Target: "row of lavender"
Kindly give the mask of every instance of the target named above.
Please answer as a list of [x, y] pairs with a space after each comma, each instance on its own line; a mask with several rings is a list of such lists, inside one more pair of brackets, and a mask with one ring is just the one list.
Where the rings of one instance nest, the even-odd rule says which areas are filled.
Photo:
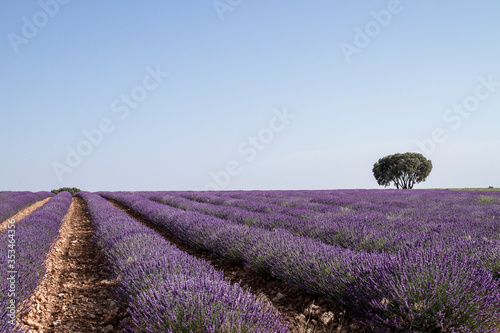
[[[418, 247], [429, 248], [438, 243], [442, 246], [463, 246], [465, 240], [472, 241], [476, 250], [472, 255], [485, 260], [492, 269], [497, 268], [493, 273], [498, 274], [499, 258], [496, 254], [500, 244], [500, 193], [484, 193], [444, 191], [381, 191], [350, 190], [346, 191], [309, 191], [283, 192], [279, 191], [257, 192], [209, 192], [201, 193], [197, 192], [179, 193], [182, 197], [201, 202], [212, 202], [218, 205], [246, 208], [250, 213], [246, 215], [252, 219], [259, 218], [253, 213], [264, 209], [270, 212], [278, 212], [285, 214], [295, 210], [288, 207], [289, 201], [296, 205], [297, 199], [302, 200], [300, 211], [306, 211], [306, 204], [317, 209], [317, 202], [329, 202], [326, 206], [337, 213], [333, 215], [326, 213], [312, 212], [302, 215], [300, 221], [287, 222], [293, 226], [286, 228], [294, 233], [318, 239], [326, 243], [353, 249], [365, 250], [369, 252], [378, 251], [396, 252], [403, 247]], [[320, 204], [323, 212], [328, 212], [324, 204]], [[489, 256], [480, 255], [484, 252], [491, 252]], [[268, 203], [277, 199], [279, 204]]]
[[85, 192], [78, 193], [86, 202], [96, 230], [94, 239], [109, 263], [113, 277], [119, 281], [118, 290], [123, 302], [127, 304], [132, 318], [134, 332], [251, 332], [259, 333], [286, 332], [287, 328], [282, 317], [268, 304], [245, 291], [237, 284], [232, 285], [225, 281], [222, 272], [216, 270], [206, 262], [188, 255], [166, 241], [155, 232], [129, 217], [126, 213], [112, 206], [98, 195]]
[[[473, 193], [452, 193], [448, 191], [438, 192], [430, 191], [411, 194], [390, 191], [338, 191], [334, 196], [328, 193], [310, 193], [304, 191], [299, 193], [281, 194], [277, 192], [262, 192], [264, 196], [253, 195], [243, 192], [138, 192], [146, 198], [178, 208], [201, 213], [245, 225], [262, 228], [267, 230], [284, 229], [295, 235], [308, 237], [332, 245], [354, 250], [397, 253], [401, 250], [412, 248], [431, 249], [437, 247], [452, 248], [478, 260], [496, 276], [500, 276], [500, 199], [495, 203], [483, 204], [477, 202], [478, 195]], [[331, 205], [321, 204], [321, 213], [313, 209], [319, 205], [312, 201], [328, 201]], [[287, 202], [300, 203], [300, 208], [289, 208]], [[387, 195], [394, 195], [394, 205], [388, 201]], [[281, 202], [277, 204], [263, 202], [274, 200]], [[345, 208], [347, 202], [352, 202], [348, 207], [356, 206], [349, 209]], [[440, 207], [438, 213], [432, 205]], [[417, 215], [416, 210], [422, 211]], [[368, 203], [373, 200], [374, 204]]]
[[307, 237], [296, 236], [285, 230], [280, 229], [273, 231], [248, 226], [191, 211], [186, 211], [161, 204], [131, 193], [116, 193], [101, 193], [103, 197], [115, 199], [146, 217], [152, 222], [167, 229], [177, 237], [194, 247], [211, 251], [234, 262], [241, 262], [258, 272], [271, 275], [291, 285], [344, 304], [364, 318], [366, 324], [374, 325], [382, 331], [401, 330], [413, 332], [431, 331], [454, 332], [494, 332], [500, 324], [500, 285], [489, 271], [483, 268], [478, 261], [453, 248], [438, 246], [427, 249], [418, 248], [402, 249], [395, 253], [370, 253], [331, 246]]
[[43, 191], [34, 193], [32, 192], [2, 192], [2, 195], [0, 195], [0, 223], [12, 216], [25, 207], [34, 203], [41, 200], [54, 195], [52, 193]]
[[10, 223], [6, 231], [0, 235], [0, 279], [2, 283], [0, 291], [0, 332], [24, 332], [15, 319], [29, 307], [29, 297], [38, 285], [45, 273], [45, 267], [44, 262], [48, 251], [58, 235], [63, 218], [69, 208], [72, 198], [68, 192], [61, 192], [29, 216], [16, 223]]
[[25, 194], [33, 193], [29, 191], [1, 191], [0, 194], [0, 203], [2, 203], [13, 197]]
[[[302, 205], [325, 205], [337, 210], [342, 208], [343, 214], [332, 216], [318, 214], [314, 216], [327, 224], [334, 221], [344, 226], [338, 234], [355, 231], [354, 235], [364, 235], [357, 241], [352, 242], [356, 245], [374, 236], [378, 239], [389, 239], [388, 243], [397, 242], [406, 246], [433, 246], [433, 242], [440, 242], [445, 241], [453, 243], [456, 239], [489, 240], [494, 244], [490, 247], [497, 247], [500, 239], [500, 192], [444, 191], [399, 191], [348, 190], [344, 191], [304, 191], [296, 194], [303, 200]], [[272, 192], [260, 192], [260, 195], [239, 192], [234, 194], [246, 199], [247, 204], [253, 201], [265, 199], [266, 203], [275, 200], [279, 203], [273, 206], [283, 208], [291, 198]], [[401, 247], [396, 246], [384, 247], [388, 250]], [[374, 250], [368, 246], [369, 251]], [[487, 241], [486, 246], [491, 246]], [[351, 224], [355, 225], [354, 229]]]
[[[5, 200], [10, 199], [14, 194], [15, 196], [16, 192], [10, 191], [1, 191], [0, 194], [0, 203], [4, 202]], [[27, 190], [26, 192], [23, 193], [27, 193]], [[17, 193], [19, 193], [18, 191]]]
[[[219, 196], [218, 200], [244, 199], [230, 205], [243, 205], [250, 210], [254, 210], [256, 206], [262, 206], [271, 211], [277, 210], [286, 214], [296, 208], [311, 209], [317, 213], [312, 217], [319, 217], [323, 219], [337, 216], [330, 214], [340, 212], [342, 216], [351, 214], [358, 216], [373, 215], [373, 219], [390, 220], [432, 222], [446, 223], [456, 219], [464, 218], [471, 222], [475, 220], [483, 221], [495, 217], [499, 221], [500, 205], [500, 192], [445, 191], [430, 191], [422, 190], [406, 191], [388, 190], [384, 191], [374, 190], [346, 190], [342, 191], [308, 191], [285, 193], [279, 191], [257, 192], [238, 192], [226, 193], [218, 192], [206, 193], [210, 195], [215, 194]], [[195, 200], [203, 199], [195, 191], [184, 195]], [[474, 226], [480, 229], [485, 229], [484, 225], [478, 223]], [[491, 230], [486, 229], [484, 235]]]
[[[185, 197], [192, 200], [220, 205], [228, 205], [241, 207], [253, 211], [283, 213], [301, 218], [332, 217], [348, 213], [365, 214], [382, 213], [382, 217], [394, 219], [404, 217], [424, 221], [430, 219], [435, 220], [437, 214], [439, 218], [458, 217], [464, 215], [473, 218], [481, 218], [485, 216], [491, 216], [492, 211], [498, 214], [500, 201], [500, 192], [444, 191], [428, 191], [422, 190], [406, 191], [382, 190], [339, 190], [337, 191], [273, 191], [197, 192], [157, 192], [159, 193]], [[453, 208], [443, 215], [443, 208]], [[476, 205], [483, 202], [497, 205]], [[152, 192], [142, 192], [147, 195]]]
[[[277, 228], [286, 229], [294, 234], [317, 239], [327, 244], [336, 245], [346, 248], [376, 252], [388, 251], [395, 252], [401, 247], [420, 242], [421, 238], [416, 237], [416, 233], [406, 230], [405, 243], [400, 242], [396, 237], [397, 229], [381, 222], [381, 217], [386, 220], [385, 216], [373, 212], [360, 218], [340, 208], [333, 212], [322, 213], [302, 208], [287, 208], [255, 201], [245, 201], [240, 199], [226, 198], [219, 198], [206, 193], [201, 194], [195, 193], [181, 194], [165, 194], [161, 192], [140, 193], [149, 199], [169, 205], [173, 207], [194, 211], [251, 226], [272, 230]], [[392, 226], [399, 221], [391, 221]]]
[[[28, 194], [33, 194], [33, 192], [27, 191], [1, 191], [0, 194], [0, 203], [2, 203], [14, 197], [15, 197]], [[44, 193], [48, 195], [53, 195], [53, 193], [42, 191], [44, 192], [38, 192], [40, 195], [40, 193]]]

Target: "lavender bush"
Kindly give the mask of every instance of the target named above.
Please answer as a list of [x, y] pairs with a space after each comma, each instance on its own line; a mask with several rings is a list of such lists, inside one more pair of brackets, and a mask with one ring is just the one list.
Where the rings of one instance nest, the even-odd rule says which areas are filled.
[[0, 237], [0, 278], [2, 285], [0, 292], [0, 332], [7, 332], [22, 331], [15, 322], [13, 314], [17, 315], [27, 309], [29, 296], [36, 288], [45, 273], [45, 263], [46, 255], [58, 235], [62, 221], [71, 203], [72, 198], [69, 193], [63, 192], [51, 199], [35, 212], [6, 230]]
[[8, 191], [3, 191], [1, 192], [0, 193], [0, 203], [4, 202], [12, 197], [16, 195], [25, 194], [30, 193], [27, 191], [20, 192]]
[[53, 195], [52, 193], [48, 192], [38, 192], [34, 193], [30, 192], [13, 192], [7, 197], [5, 201], [0, 202], [0, 223], [12, 216], [25, 207]]
[[[349, 249], [371, 252], [388, 252], [393, 253], [410, 248], [454, 247], [462, 251], [466, 251], [470, 257], [476, 257], [496, 276], [500, 275], [500, 199], [497, 204], [481, 205], [477, 204], [477, 194], [469, 192], [463, 194], [447, 191], [427, 191], [425, 197], [422, 191], [415, 191], [410, 194], [401, 194], [395, 191], [337, 191], [333, 194], [314, 191], [302, 191], [287, 193], [276, 191], [262, 192], [262, 198], [255, 193], [239, 192], [180, 192], [176, 195], [172, 192], [148, 192], [140, 193], [145, 197], [178, 208], [217, 217], [238, 223], [270, 230], [278, 228], [285, 229], [296, 235], [316, 239], [328, 244]], [[329, 210], [322, 203], [321, 212], [316, 211], [317, 203], [305, 202], [310, 201], [328, 202], [333, 207]], [[287, 208], [286, 201], [296, 204], [299, 199], [303, 201], [300, 207]], [[262, 202], [269, 199], [281, 205]], [[392, 194], [393, 202], [389, 200]]]
[[128, 304], [134, 327], [133, 332], [246, 332], [250, 333], [287, 332], [287, 327], [284, 323], [284, 318], [269, 304], [244, 291], [237, 283], [232, 285], [225, 281], [222, 272], [216, 270], [206, 262], [188, 255], [166, 241], [157, 233], [131, 218], [119, 209], [113, 207], [98, 195], [82, 192], [78, 193], [87, 203], [92, 220], [96, 228], [95, 239], [97, 244], [110, 264], [110, 270], [119, 283], [119, 292], [123, 300]]
[[[495, 252], [496, 241], [485, 239], [482, 244], [477, 237], [483, 231], [476, 231], [473, 238], [454, 238], [450, 235], [462, 235], [463, 231], [454, 231], [452, 227], [444, 228], [435, 225], [418, 227], [427, 232], [426, 237], [421, 243], [399, 249], [393, 253], [360, 251], [329, 245], [307, 237], [296, 236], [283, 229], [271, 231], [244, 225], [191, 211], [185, 211], [151, 201], [131, 193], [101, 193], [106, 197], [116, 199], [171, 232], [179, 238], [195, 247], [208, 250], [235, 261], [241, 261], [256, 271], [271, 275], [291, 285], [323, 296], [333, 301], [340, 301], [364, 318], [366, 324], [374, 325], [381, 331], [436, 332], [494, 332], [500, 323], [500, 287], [492, 272], [484, 268], [483, 264], [491, 259], [477, 251], [476, 244], [482, 252], [488, 245]], [[349, 198], [341, 198], [342, 205], [348, 202], [360, 210], [368, 210], [379, 203], [357, 203]], [[440, 231], [452, 233], [445, 237], [440, 237]], [[493, 216], [491, 228], [495, 228], [497, 220]], [[402, 200], [395, 205], [407, 206]], [[392, 210], [379, 208], [386, 213]], [[359, 192], [365, 196], [371, 193]], [[469, 227], [466, 232], [475, 231]]]

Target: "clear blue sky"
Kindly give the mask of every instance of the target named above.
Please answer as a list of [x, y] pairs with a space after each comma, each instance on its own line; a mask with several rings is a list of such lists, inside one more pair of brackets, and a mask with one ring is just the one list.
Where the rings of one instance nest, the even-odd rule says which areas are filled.
[[392, 1], [367, 0], [353, 1], [248, 1], [112, 1], [0, 0], [0, 61], [1, 139], [0, 190], [47, 190], [67, 186], [91, 190], [182, 190], [211, 188], [232, 189], [298, 189], [379, 188], [371, 172], [373, 164], [384, 155], [409, 151], [422, 152], [435, 164], [431, 176], [418, 187], [500, 187], [500, 31], [500, 1]]

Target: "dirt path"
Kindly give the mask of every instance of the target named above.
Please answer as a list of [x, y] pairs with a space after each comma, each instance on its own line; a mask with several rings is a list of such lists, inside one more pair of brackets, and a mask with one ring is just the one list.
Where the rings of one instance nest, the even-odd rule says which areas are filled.
[[205, 260], [217, 269], [223, 271], [227, 280], [233, 283], [239, 283], [245, 289], [250, 288], [250, 292], [257, 294], [262, 293], [286, 318], [291, 325], [291, 333], [329, 333], [370, 332], [353, 322], [349, 315], [337, 305], [329, 302], [320, 297], [308, 294], [299, 290], [288, 287], [282, 282], [271, 277], [264, 277], [255, 273], [246, 267], [231, 264], [210, 252], [196, 250], [181, 241], [165, 230], [155, 225], [140, 215], [114, 200], [107, 200], [114, 206], [123, 210], [131, 217], [141, 222], [148, 227], [156, 231], [168, 241], [176, 246], [181, 250], [195, 257]]
[[32, 298], [33, 302], [30, 312], [22, 319], [25, 324], [31, 327], [32, 332], [79, 332], [83, 333], [92, 332], [121, 332], [123, 328], [119, 322], [125, 318], [124, 312], [112, 299], [113, 293], [112, 289], [113, 283], [107, 279], [106, 263], [92, 242], [92, 237], [94, 232], [85, 202], [80, 198], [74, 198], [62, 225], [59, 237], [49, 253], [47, 261], [47, 274]]
[[15, 222], [16, 223], [31, 214], [36, 210], [46, 203], [50, 198], [51, 197], [44, 199], [26, 207], [10, 218], [9, 218], [0, 224], [0, 233], [1, 233], [8, 227], [9, 223], [10, 220], [14, 220]]

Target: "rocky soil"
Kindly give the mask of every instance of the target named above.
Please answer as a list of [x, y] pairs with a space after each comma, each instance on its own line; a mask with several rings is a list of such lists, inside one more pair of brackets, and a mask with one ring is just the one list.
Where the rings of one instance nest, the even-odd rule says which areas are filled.
[[[132, 325], [130, 317], [127, 316], [125, 304], [121, 304], [113, 297], [115, 282], [108, 279], [107, 264], [92, 240], [94, 230], [84, 201], [80, 198], [74, 198], [70, 208], [64, 219], [60, 234], [47, 257], [47, 272], [40, 285], [31, 298], [31, 310], [19, 320], [32, 332], [56, 333], [125, 332], [125, 326]], [[282, 313], [290, 324], [291, 333], [329, 333], [370, 332], [366, 328], [362, 328], [345, 309], [320, 297], [289, 287], [282, 282], [271, 277], [258, 275], [245, 266], [232, 264], [209, 252], [196, 250], [117, 202], [111, 200], [110, 203], [126, 212], [132, 217], [158, 232], [167, 240], [189, 254], [207, 261], [218, 269], [223, 271], [228, 281], [239, 284], [252, 293], [262, 295]], [[47, 201], [43, 200], [23, 210], [14, 217], [17, 221], [30, 214]]]
[[122, 321], [126, 323], [130, 320], [123, 309], [117, 304], [113, 297], [113, 288], [114, 282], [107, 279], [106, 263], [93, 243], [92, 238], [94, 231], [87, 211], [85, 202], [80, 198], [73, 198], [73, 202], [63, 222], [60, 235], [48, 255], [47, 262], [47, 273], [32, 298], [32, 304], [31, 311], [22, 318], [23, 323], [31, 328], [31, 332], [55, 332], [59, 333], [79, 332], [83, 333], [94, 332], [121, 332], [123, 328]]
[[223, 271], [228, 281], [237, 283], [255, 294], [262, 294], [285, 316], [291, 327], [291, 333], [333, 333], [368, 332], [372, 331], [361, 327], [346, 310], [315, 295], [311, 295], [287, 286], [282, 282], [271, 277], [264, 277], [255, 273], [246, 267], [232, 264], [209, 252], [196, 250], [181, 241], [165, 230], [149, 222], [141, 216], [115, 201], [110, 199], [110, 203], [126, 212], [132, 217], [158, 232], [168, 241], [190, 255], [206, 260], [216, 268]]
[[15, 222], [16, 223], [23, 219], [27, 216], [31, 214], [46, 203], [50, 198], [51, 197], [44, 199], [33, 204], [23, 209], [19, 212], [10, 218], [4, 221], [0, 224], [0, 233], [4, 231], [8, 226], [10, 220], [14, 220]]

